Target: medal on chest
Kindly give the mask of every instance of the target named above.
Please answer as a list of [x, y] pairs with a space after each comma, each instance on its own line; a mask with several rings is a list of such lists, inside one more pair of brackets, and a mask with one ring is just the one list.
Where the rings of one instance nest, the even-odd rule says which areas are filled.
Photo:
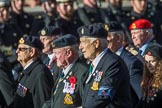
[[16, 92], [19, 96], [23, 97], [26, 96], [27, 90], [28, 90], [27, 87], [24, 86], [20, 83], [19, 82], [18, 87]]
[[64, 98], [64, 104], [70, 105], [73, 104], [73, 99], [71, 95], [67, 93]]
[[102, 71], [97, 72], [99, 71], [97, 71], [93, 74], [95, 77], [91, 87], [92, 90], [98, 90], [99, 88], [99, 83], [102, 77], [103, 73]]

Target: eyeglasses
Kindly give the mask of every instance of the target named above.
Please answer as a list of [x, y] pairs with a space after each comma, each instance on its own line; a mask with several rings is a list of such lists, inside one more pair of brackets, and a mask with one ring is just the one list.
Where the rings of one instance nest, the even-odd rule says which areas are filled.
[[31, 49], [29, 48], [17, 48], [18, 51], [22, 51], [23, 52], [27, 50], [27, 49]]

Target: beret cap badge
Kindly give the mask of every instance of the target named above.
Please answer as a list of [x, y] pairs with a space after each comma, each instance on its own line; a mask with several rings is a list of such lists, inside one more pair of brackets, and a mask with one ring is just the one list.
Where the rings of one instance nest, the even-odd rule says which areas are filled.
[[104, 29], [108, 31], [109, 30], [109, 26], [110, 25], [106, 24], [104, 25]]
[[135, 23], [133, 23], [132, 26], [133, 29], [136, 29], [137, 28]]
[[19, 41], [20, 44], [24, 44], [25, 42], [25, 41], [22, 37]]
[[44, 31], [43, 29], [41, 32], [41, 35], [45, 35], [46, 33], [45, 29]]

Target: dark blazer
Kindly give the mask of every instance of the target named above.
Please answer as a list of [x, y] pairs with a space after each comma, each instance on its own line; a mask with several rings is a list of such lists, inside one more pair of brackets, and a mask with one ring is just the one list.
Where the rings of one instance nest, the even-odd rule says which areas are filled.
[[8, 62], [3, 58], [5, 57], [0, 54], [0, 108], [11, 108], [13, 104], [14, 100], [14, 94], [16, 90], [16, 83], [14, 81], [10, 67], [8, 64]]
[[45, 101], [50, 99], [50, 96], [53, 85], [53, 79], [51, 74], [49, 70], [41, 61], [37, 60], [36, 60], [28, 67], [24, 70], [19, 82], [16, 93], [17, 93], [15, 101], [15, 108], [41, 108], [43, 104]]
[[[124, 62], [120, 57], [113, 53], [109, 50], [107, 50], [107, 52], [103, 56], [99, 62], [92, 76], [89, 81], [89, 82], [86, 83], [84, 87], [83, 100], [83, 108], [131, 108], [130, 103], [130, 93], [129, 74], [128, 70]], [[98, 86], [95, 85], [97, 85], [98, 83]], [[95, 83], [96, 80], [96, 84]]]
[[[57, 90], [55, 96], [53, 93], [53, 97], [51, 103], [52, 107], [50, 108], [75, 108], [81, 106], [82, 102], [82, 98], [81, 100], [82, 94], [83, 84], [83, 80], [87, 71], [88, 71], [88, 65], [84, 62], [79, 59], [74, 63], [74, 64], [67, 74], [60, 83]], [[71, 95], [69, 96], [73, 99], [70, 101], [74, 103], [72, 104], [68, 104], [64, 103], [65, 101], [65, 97], [68, 93], [64, 92], [63, 91], [63, 90], [65, 86], [64, 80], [65, 81], [70, 83], [69, 79], [72, 75], [73, 76], [75, 77], [77, 81], [75, 86], [74, 93], [69, 93]], [[58, 83], [59, 77], [58, 77], [57, 81], [54, 88], [55, 88]], [[62, 71], [61, 68], [59, 72], [61, 75]]]
[[123, 49], [120, 55], [120, 56], [125, 62], [128, 68], [130, 77], [131, 93], [132, 98], [133, 106], [137, 105], [137, 104], [140, 99], [142, 95], [142, 93], [141, 86], [140, 86], [142, 78], [143, 70], [143, 64], [137, 57], [133, 55], [129, 52], [127, 50]]

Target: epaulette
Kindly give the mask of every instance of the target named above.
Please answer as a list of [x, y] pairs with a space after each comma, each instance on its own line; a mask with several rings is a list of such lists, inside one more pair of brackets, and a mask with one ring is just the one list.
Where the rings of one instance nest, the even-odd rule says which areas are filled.
[[125, 49], [135, 56], [138, 55], [138, 51], [136, 50], [132, 47], [128, 47], [130, 46], [126, 47]]

